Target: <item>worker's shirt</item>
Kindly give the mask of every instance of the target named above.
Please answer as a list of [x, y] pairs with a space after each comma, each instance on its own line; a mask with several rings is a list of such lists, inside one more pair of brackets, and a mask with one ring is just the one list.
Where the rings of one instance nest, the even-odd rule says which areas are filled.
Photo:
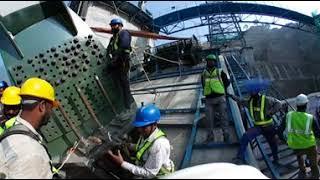
[[[160, 169], [163, 165], [166, 169], [174, 168], [173, 162], [170, 159], [170, 145], [169, 140], [165, 137], [160, 137], [159, 139], [155, 140], [155, 141], [151, 147], [146, 151], [142, 157], [142, 158], [145, 163], [142, 167], [129, 163], [125, 161], [121, 164], [121, 167], [129, 171], [133, 174], [140, 177], [147, 178], [152, 178], [156, 177], [156, 176], [160, 170]], [[154, 139], [159, 129], [157, 128], [148, 138], [144, 140], [142, 144], [144, 144], [145, 141]]]
[[[28, 136], [20, 134], [16, 134], [7, 137], [1, 141], [0, 146], [0, 173], [4, 173], [6, 176], [6, 178], [15, 179], [40, 179], [51, 179], [53, 176], [51, 169], [50, 163], [50, 159], [44, 147], [38, 142], [32, 138]], [[18, 115], [16, 120], [16, 124], [21, 124], [25, 126], [33, 133], [42, 141], [44, 140], [38, 132], [26, 121], [24, 120]]]

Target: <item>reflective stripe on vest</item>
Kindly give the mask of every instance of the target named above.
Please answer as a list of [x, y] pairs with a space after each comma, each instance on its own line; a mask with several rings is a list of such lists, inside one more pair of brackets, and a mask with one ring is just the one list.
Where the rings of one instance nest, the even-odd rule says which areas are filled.
[[225, 90], [222, 82], [220, 76], [220, 71], [217, 70], [219, 69], [214, 69], [214, 70], [210, 72], [206, 69], [203, 73], [204, 79], [205, 80], [204, 87], [204, 95], [206, 96], [212, 94], [212, 93], [223, 94], [225, 93]]
[[[159, 130], [155, 136], [156, 137], [152, 140], [154, 141], [146, 141], [143, 145], [143, 146], [139, 148], [139, 147], [142, 142], [142, 138], [139, 138], [138, 142], [136, 146], [137, 153], [136, 154], [136, 165], [140, 165], [144, 163], [142, 159], [143, 154], [150, 148], [155, 141], [161, 137], [166, 136], [166, 135], [163, 131]], [[160, 170], [157, 175], [158, 176], [160, 176], [168, 174], [173, 172], [174, 170], [174, 168], [168, 169], [162, 166], [160, 169]]]
[[287, 114], [286, 118], [287, 124], [287, 129], [288, 135], [287, 142], [289, 147], [295, 149], [301, 149], [308, 148], [312, 146], [316, 145], [316, 143], [314, 135], [312, 129], [313, 116], [310, 114], [302, 112], [296, 112], [292, 111]]
[[[257, 125], [264, 125], [272, 123], [272, 119], [265, 119], [264, 113], [265, 107], [265, 95], [260, 96], [261, 98], [260, 108], [258, 107], [253, 107], [253, 99], [250, 100], [250, 114], [253, 120], [254, 120], [254, 124]], [[256, 114], [253, 112], [259, 112], [260, 117], [257, 120], [254, 115]]]

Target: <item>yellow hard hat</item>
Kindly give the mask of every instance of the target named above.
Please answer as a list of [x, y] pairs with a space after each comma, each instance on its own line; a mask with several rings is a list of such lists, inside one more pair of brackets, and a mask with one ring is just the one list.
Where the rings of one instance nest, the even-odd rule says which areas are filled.
[[17, 105], [21, 104], [21, 97], [19, 96], [20, 92], [20, 88], [14, 86], [10, 86], [5, 89], [1, 98], [1, 103], [5, 105]]
[[41, 98], [41, 99], [45, 99], [51, 101], [54, 107], [58, 107], [59, 103], [55, 99], [55, 91], [52, 85], [46, 81], [42, 79], [33, 77], [28, 79], [22, 84], [21, 89], [20, 95], [23, 96], [23, 95]]

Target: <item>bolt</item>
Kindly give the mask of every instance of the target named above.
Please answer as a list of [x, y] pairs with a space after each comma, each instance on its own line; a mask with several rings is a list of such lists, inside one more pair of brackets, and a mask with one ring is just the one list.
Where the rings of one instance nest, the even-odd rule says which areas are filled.
[[85, 62], [87, 64], [91, 63], [90, 62], [90, 59], [86, 59]]
[[78, 45], [76, 46], [78, 49], [82, 47], [81, 46], [80, 44], [76, 44]]
[[97, 49], [98, 47], [99, 46], [95, 44], [93, 45], [94, 49]]
[[41, 61], [44, 63], [48, 62], [47, 61], [47, 59], [45, 58]]
[[45, 55], [41, 53], [39, 55], [40, 59], [41, 58]]
[[75, 65], [75, 68], [79, 68], [80, 66], [79, 62], [78, 64], [77, 62]]
[[99, 58], [103, 58], [103, 56], [100, 52], [99, 57]]
[[94, 51], [92, 51], [91, 54], [94, 55], [97, 53]]
[[88, 67], [86, 66], [84, 66], [83, 69], [84, 72], [88, 70]]
[[54, 57], [58, 57], [59, 55], [60, 54], [56, 53], [55, 52]]
[[41, 66], [39, 69], [40, 72], [43, 72], [44, 70], [43, 66], [42, 68]]
[[97, 63], [97, 65], [101, 65], [102, 62], [100, 61], [102, 60], [98, 60]]
[[29, 59], [27, 60], [28, 64], [31, 64], [33, 61], [33, 59]]
[[87, 46], [89, 46], [91, 43], [90, 39], [89, 41], [88, 39], [85, 44]]
[[74, 59], [71, 60], [73, 64], [74, 63], [77, 61]]
[[93, 36], [91, 34], [87, 37], [90, 39], [92, 39]]
[[85, 52], [82, 56], [83, 59], [87, 58], [88, 56]]
[[56, 50], [55, 46], [54, 48], [53, 46], [51, 49], [51, 52], [55, 52]]
[[61, 81], [62, 83], [66, 81], [67, 79], [66, 75], [65, 77], [64, 75], [61, 79]]
[[66, 53], [69, 53], [70, 51], [69, 47], [68, 49], [67, 47], [65, 50]]
[[69, 58], [67, 56], [63, 56], [63, 60], [65, 61]]
[[76, 56], [80, 53], [79, 50], [77, 50], [74, 52], [74, 56]]
[[71, 47], [72, 52], [74, 50], [75, 50], [76, 47], [73, 45]]
[[51, 62], [51, 66], [52, 64], [54, 66], [56, 63], [55, 59], [54, 61], [53, 59]]
[[21, 84], [22, 82], [22, 80], [21, 79], [17, 79], [17, 84]]
[[75, 72], [72, 72], [72, 76], [74, 77], [77, 76], [77, 71], [73, 71]]
[[72, 64], [71, 63], [70, 61], [66, 61], [66, 65], [68, 66]]
[[78, 38], [76, 38], [72, 41], [76, 44], [79, 42]]
[[69, 70], [68, 68], [64, 68], [63, 71], [64, 74], [67, 74]]
[[17, 68], [18, 70], [22, 69], [22, 65], [18, 65]]

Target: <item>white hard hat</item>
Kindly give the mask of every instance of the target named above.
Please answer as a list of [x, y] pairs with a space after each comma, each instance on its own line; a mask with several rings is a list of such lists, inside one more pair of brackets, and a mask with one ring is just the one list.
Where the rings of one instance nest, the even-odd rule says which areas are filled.
[[308, 101], [308, 97], [304, 94], [299, 94], [296, 98], [296, 105], [298, 105], [296, 106], [303, 105], [307, 104], [309, 100]]
[[230, 163], [226, 163], [220, 162], [222, 163], [211, 163], [199, 165], [194, 166], [179, 170], [166, 176], [161, 177], [161, 179], [269, 179], [268, 177], [264, 175], [261, 171], [254, 167], [246, 165], [238, 165]]

